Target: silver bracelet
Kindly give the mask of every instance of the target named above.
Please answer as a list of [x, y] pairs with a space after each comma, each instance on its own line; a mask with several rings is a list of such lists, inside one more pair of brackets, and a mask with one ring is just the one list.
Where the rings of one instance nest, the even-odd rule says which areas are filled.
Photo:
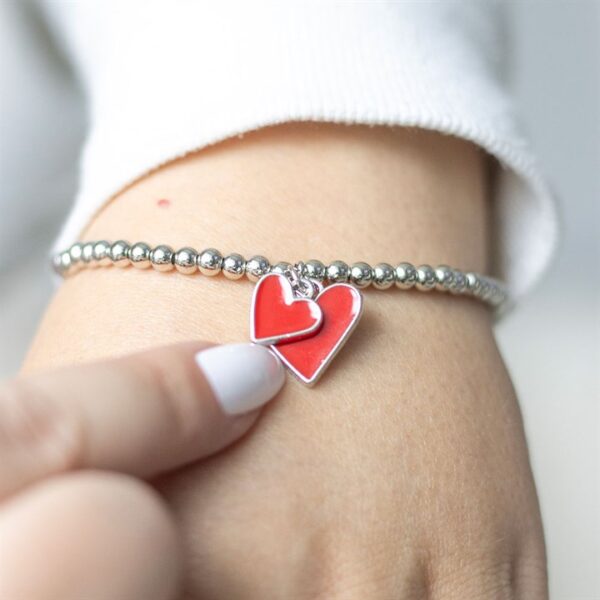
[[360, 290], [371, 286], [378, 290], [394, 288], [428, 291], [434, 290], [472, 297], [500, 310], [508, 300], [506, 292], [500, 281], [472, 272], [466, 272], [443, 265], [434, 268], [428, 265], [415, 266], [406, 262], [394, 266], [382, 262], [373, 267], [364, 262], [348, 263], [337, 260], [327, 265], [318, 260], [295, 263], [279, 262], [273, 265], [263, 256], [258, 255], [246, 260], [238, 253], [223, 255], [213, 247], [199, 252], [190, 247], [175, 250], [165, 245], [152, 247], [142, 241], [131, 244], [121, 240], [113, 243], [106, 241], [78, 242], [53, 257], [53, 268], [62, 276], [70, 275], [81, 269], [102, 266], [149, 268], [162, 272], [174, 270], [186, 275], [200, 274], [214, 276], [222, 272], [227, 279], [236, 280], [245, 276], [255, 284], [251, 306], [250, 335], [252, 342], [268, 345], [302, 382], [311, 385], [318, 379], [355, 327], [362, 313], [363, 298]]

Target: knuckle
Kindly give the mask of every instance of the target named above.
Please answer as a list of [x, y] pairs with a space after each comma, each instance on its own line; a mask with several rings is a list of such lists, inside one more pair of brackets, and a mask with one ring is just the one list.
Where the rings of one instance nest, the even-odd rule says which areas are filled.
[[16, 380], [0, 387], [0, 445], [2, 452], [13, 457], [20, 464], [34, 465], [38, 471], [58, 473], [76, 467], [82, 459], [83, 451], [81, 421], [50, 397], [40, 388], [24, 380]]
[[515, 543], [512, 535], [490, 522], [464, 528], [462, 537], [454, 530], [451, 538], [446, 538], [446, 543], [439, 544], [431, 555], [428, 570], [430, 577], [430, 593], [428, 597], [432, 600], [468, 598], [474, 600], [481, 600], [489, 598], [510, 599], [514, 598], [515, 553]]
[[[448, 532], [442, 528], [437, 537], [428, 564], [430, 592], [427, 597], [433, 600], [467, 598], [475, 600], [491, 598], [505, 599], [524, 598], [543, 600], [547, 599], [547, 582], [545, 553], [541, 528], [537, 529], [535, 514], [522, 509], [522, 513], [514, 510], [497, 510], [493, 513], [464, 520], [461, 527], [452, 526]], [[514, 525], [518, 520], [520, 527]]]
[[515, 548], [502, 553], [483, 552], [477, 556], [455, 556], [450, 564], [441, 560], [431, 570], [434, 574], [430, 582], [430, 594], [426, 597], [434, 600], [468, 598], [475, 600], [493, 598], [511, 600], [517, 598], [526, 598], [534, 600], [547, 600], [547, 579], [545, 559], [541, 555], [522, 557]]
[[469, 598], [475, 600], [493, 598], [510, 600], [514, 598], [513, 576], [514, 572], [512, 561], [497, 561], [483, 559], [476, 561], [469, 561], [438, 579], [432, 589], [432, 598], [446, 598], [450, 599]]
[[379, 540], [371, 540], [363, 539], [361, 544], [349, 546], [337, 544], [336, 537], [331, 537], [328, 545], [323, 546], [323, 540], [319, 542], [321, 550], [318, 554], [319, 560], [315, 562], [310, 559], [306, 562], [312, 565], [309, 579], [313, 585], [306, 599], [315, 600], [360, 600], [367, 598], [374, 600], [387, 600], [391, 598], [402, 598], [408, 600], [427, 600], [429, 588], [427, 571], [416, 549], [409, 543], [401, 556], [397, 556], [388, 544]]

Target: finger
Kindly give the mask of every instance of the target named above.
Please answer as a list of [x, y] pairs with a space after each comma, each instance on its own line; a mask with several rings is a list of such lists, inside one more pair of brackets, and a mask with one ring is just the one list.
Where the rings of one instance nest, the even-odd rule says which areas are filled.
[[230, 444], [246, 432], [257, 417], [256, 409], [273, 397], [282, 386], [284, 379], [283, 367], [278, 359], [264, 347], [251, 344], [240, 344], [199, 348], [197, 344], [181, 344], [108, 361], [69, 368], [14, 381], [0, 390], [0, 498], [42, 477], [76, 468], [97, 468], [115, 470], [143, 477], [166, 471], [211, 454]]
[[163, 600], [175, 598], [181, 571], [181, 551], [176, 529], [168, 512], [154, 491], [134, 478], [116, 474], [82, 472], [48, 479], [11, 498], [0, 513], [0, 598], [36, 600], [107, 600], [132, 600], [136, 599]]

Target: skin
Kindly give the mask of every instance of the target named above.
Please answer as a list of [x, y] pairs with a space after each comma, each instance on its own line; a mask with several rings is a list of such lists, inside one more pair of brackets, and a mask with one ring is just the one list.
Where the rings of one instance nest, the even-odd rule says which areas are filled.
[[194, 360], [194, 354], [207, 346], [196, 342], [165, 347], [116, 359], [62, 368], [0, 384], [0, 452], [2, 456], [2, 476], [0, 480], [0, 598], [16, 600], [137, 600], [170, 600], [179, 597], [184, 569], [181, 537], [171, 512], [156, 492], [142, 480], [172, 471], [216, 453], [245, 435], [259, 416], [259, 409], [234, 416], [221, 410], [209, 384]]
[[[366, 290], [364, 317], [351, 339], [313, 390], [291, 380], [245, 440], [217, 457], [154, 481], [176, 516], [186, 540], [186, 585], [182, 598], [265, 599], [515, 598], [542, 599], [547, 596], [542, 528], [518, 404], [494, 340], [490, 312], [476, 301], [435, 293]], [[486, 272], [490, 254], [488, 161], [481, 151], [465, 141], [417, 130], [289, 123], [232, 140], [166, 165], [123, 191], [98, 213], [84, 233], [83, 239], [127, 239], [180, 246], [213, 247], [250, 256], [259, 252], [276, 261], [307, 259], [444, 264]], [[221, 343], [248, 339], [248, 310], [252, 286], [249, 282], [110, 268], [85, 271], [67, 279], [52, 301], [25, 364], [24, 372], [129, 352], [172, 341], [207, 339]]]

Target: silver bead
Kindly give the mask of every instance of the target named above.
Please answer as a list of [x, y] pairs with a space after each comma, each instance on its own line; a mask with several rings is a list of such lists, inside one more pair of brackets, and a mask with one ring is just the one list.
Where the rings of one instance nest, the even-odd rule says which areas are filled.
[[481, 277], [480, 280], [480, 287], [478, 291], [477, 295], [482, 301], [486, 301], [489, 299], [491, 291], [491, 287], [489, 283], [485, 278]]
[[395, 269], [395, 274], [396, 286], [402, 289], [410, 289], [417, 283], [417, 272], [415, 267], [411, 263], [402, 262]]
[[51, 262], [53, 270], [59, 275], [63, 275], [62, 265], [61, 260], [61, 253], [57, 253], [52, 256], [52, 260]]
[[57, 273], [63, 276], [66, 276], [72, 266], [72, 259], [68, 250], [55, 255], [53, 261], [53, 265]]
[[466, 289], [468, 293], [474, 296], [478, 296], [480, 285], [480, 280], [476, 273], [469, 272], [465, 274], [467, 286], [466, 284]]
[[489, 281], [490, 290], [488, 295], [487, 300], [490, 304], [495, 306], [498, 303], [500, 292], [499, 288], [495, 282]]
[[245, 272], [246, 261], [240, 254], [232, 253], [225, 257], [222, 264], [222, 270], [225, 277], [231, 280], [236, 280], [242, 277]]
[[320, 260], [312, 259], [307, 261], [304, 265], [302, 275], [305, 277], [318, 281], [322, 281], [325, 277], [325, 266]]
[[494, 284], [492, 292], [488, 301], [492, 306], [496, 307], [501, 305], [504, 301], [504, 294], [502, 290], [498, 285]]
[[369, 264], [362, 262], [356, 262], [351, 266], [349, 276], [350, 276], [350, 280], [357, 288], [366, 288], [371, 284], [373, 277], [373, 272]]
[[69, 252], [71, 259], [71, 270], [81, 267], [82, 256], [83, 246], [80, 242], [76, 242], [70, 247]]
[[166, 245], [160, 245], [151, 250], [149, 258], [152, 266], [156, 271], [165, 272], [172, 270], [174, 268], [173, 261], [173, 252], [172, 248]]
[[221, 270], [223, 258], [220, 252], [212, 247], [204, 250], [198, 255], [197, 264], [200, 271], [203, 275], [210, 276], [217, 275]]
[[416, 286], [418, 290], [424, 291], [428, 291], [434, 288], [436, 284], [436, 278], [434, 269], [428, 265], [422, 265], [417, 268], [417, 281]]
[[196, 272], [197, 268], [197, 253], [192, 247], [185, 247], [178, 250], [173, 257], [173, 262], [177, 270], [181, 273], [186, 275], [190, 275]]
[[284, 275], [287, 273], [292, 266], [290, 263], [282, 261], [283, 262], [279, 262], [271, 267], [271, 273], [274, 273]]
[[347, 263], [337, 260], [328, 265], [326, 269], [326, 279], [331, 283], [344, 283], [348, 281], [350, 272], [350, 269]]
[[270, 269], [270, 265], [268, 260], [264, 257], [259, 255], [256, 255], [247, 261], [245, 269], [247, 277], [251, 281], [255, 282], [259, 280], [262, 276], [268, 273]]
[[94, 259], [93, 252], [94, 242], [85, 242], [82, 247], [81, 258], [81, 262], [88, 266], [96, 266], [94, 263]]
[[452, 269], [446, 265], [440, 265], [434, 270], [436, 282], [436, 288], [442, 291], [449, 291], [452, 287], [454, 280], [454, 273]]
[[501, 286], [496, 284], [494, 287], [494, 293], [490, 301], [494, 305], [492, 306], [498, 307], [502, 306], [505, 302], [507, 298], [505, 291], [503, 290]]
[[150, 255], [151, 249], [149, 245], [143, 242], [136, 242], [129, 250], [128, 257], [129, 255], [129, 260], [134, 267], [140, 269], [145, 269], [150, 267]]
[[129, 266], [129, 252], [130, 246], [128, 242], [121, 240], [114, 242], [111, 246], [109, 254], [112, 261], [115, 266], [121, 268]]
[[99, 241], [94, 244], [93, 249], [93, 258], [99, 265], [104, 266], [111, 264], [109, 253], [111, 247], [109, 242], [105, 241]]
[[376, 289], [384, 290], [392, 286], [395, 280], [395, 272], [393, 267], [387, 263], [378, 263], [373, 270], [373, 284]]
[[467, 287], [467, 280], [464, 273], [459, 270], [454, 270], [454, 280], [450, 292], [456, 294], [460, 294], [464, 293]]

